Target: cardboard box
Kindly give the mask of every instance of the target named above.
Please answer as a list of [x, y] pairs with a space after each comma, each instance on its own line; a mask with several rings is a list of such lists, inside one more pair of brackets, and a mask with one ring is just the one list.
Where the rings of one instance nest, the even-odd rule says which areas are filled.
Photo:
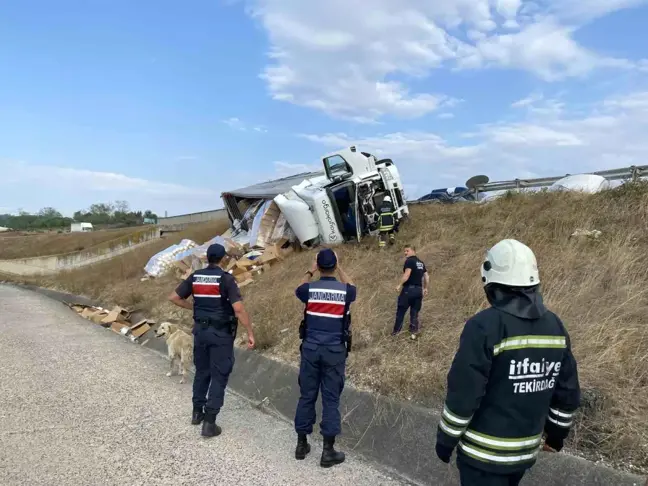
[[122, 334], [122, 329], [129, 329], [129, 324], [124, 322], [115, 321], [110, 325], [110, 329], [114, 332], [119, 333], [117, 334]]
[[240, 283], [252, 278], [252, 273], [250, 272], [245, 272], [235, 276], [237, 282], [237, 284], [238, 282], [240, 287]]
[[109, 325], [119, 320], [123, 321], [127, 321], [130, 315], [130, 312], [116, 305], [101, 321], [102, 325], [103, 324]]
[[88, 319], [93, 315], [99, 313], [101, 313], [101, 311], [88, 307], [87, 307], [80, 313], [81, 317]]
[[97, 324], [102, 324], [103, 326], [102, 322], [106, 315], [103, 311], [98, 311], [89, 316], [90, 320]]
[[274, 245], [268, 247], [265, 251], [262, 256], [257, 259], [258, 263], [263, 266], [271, 263], [275, 263], [281, 259], [279, 255], [279, 249]]
[[146, 319], [144, 319], [130, 327], [130, 334], [136, 338], [139, 338], [151, 329], [151, 327]]

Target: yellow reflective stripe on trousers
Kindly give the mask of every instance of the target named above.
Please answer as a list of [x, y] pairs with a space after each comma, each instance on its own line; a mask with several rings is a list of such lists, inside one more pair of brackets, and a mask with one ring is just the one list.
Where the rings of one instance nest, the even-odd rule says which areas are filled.
[[468, 429], [465, 433], [465, 437], [477, 444], [482, 445], [491, 449], [506, 451], [512, 451], [525, 449], [529, 449], [530, 447], [539, 446], [541, 441], [541, 434], [534, 436], [519, 438], [503, 438], [491, 436]]
[[501, 454], [496, 452], [488, 451], [466, 443], [463, 440], [459, 442], [459, 447], [463, 453], [472, 458], [479, 461], [484, 462], [505, 465], [513, 465], [531, 461], [537, 457], [539, 452], [539, 447], [532, 451], [527, 453], [507, 454]]
[[504, 351], [511, 350], [531, 348], [538, 348], [542, 349], [553, 348], [566, 348], [566, 338], [563, 336], [557, 336], [526, 335], [522, 336], [518, 336], [505, 339], [494, 346], [493, 353], [495, 356]]

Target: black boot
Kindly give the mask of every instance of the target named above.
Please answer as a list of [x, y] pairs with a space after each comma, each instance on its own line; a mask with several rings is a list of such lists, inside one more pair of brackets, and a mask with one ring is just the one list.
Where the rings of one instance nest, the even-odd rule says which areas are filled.
[[320, 463], [321, 467], [327, 468], [335, 465], [343, 463], [345, 459], [345, 454], [334, 450], [335, 436], [325, 436], [324, 441], [323, 450]]
[[199, 425], [204, 419], [205, 415], [202, 407], [194, 407], [192, 415], [191, 425]]
[[214, 414], [206, 413], [204, 417], [204, 421], [202, 427], [201, 435], [204, 437], [214, 437], [220, 435], [222, 429], [215, 423], [216, 415]]
[[303, 460], [310, 451], [311, 450], [310, 446], [307, 441], [307, 434], [298, 434], [298, 438], [297, 445], [295, 453], [295, 458], [299, 460]]

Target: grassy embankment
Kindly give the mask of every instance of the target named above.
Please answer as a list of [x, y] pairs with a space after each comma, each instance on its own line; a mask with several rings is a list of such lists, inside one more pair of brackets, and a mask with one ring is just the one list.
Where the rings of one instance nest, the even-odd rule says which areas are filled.
[[24, 232], [20, 234], [12, 233], [0, 233], [0, 260], [56, 255], [64, 254], [88, 249], [95, 246], [142, 230], [145, 227], [131, 227], [111, 230], [101, 230], [90, 232], [59, 233], [53, 232], [29, 233]]
[[[443, 399], [446, 376], [465, 320], [487, 305], [478, 272], [485, 249], [503, 238], [514, 237], [531, 246], [538, 258], [545, 303], [566, 322], [578, 362], [584, 402], [569, 447], [610, 461], [648, 468], [648, 186], [636, 185], [594, 195], [568, 193], [558, 194], [513, 195], [487, 205], [432, 205], [411, 207], [411, 219], [402, 227], [396, 247], [379, 252], [374, 241], [338, 248], [341, 262], [360, 289], [353, 313], [354, 349], [349, 358], [348, 378], [355, 386], [434, 407]], [[92, 267], [41, 280], [41, 284], [90, 295], [116, 304], [141, 306], [156, 318], [173, 318], [190, 323], [190, 314], [170, 305], [164, 299], [179, 280], [169, 277], [140, 283], [143, 267], [151, 255], [172, 243], [167, 240]], [[295, 364], [298, 358], [297, 328], [302, 310], [292, 292], [313, 259], [313, 252], [302, 252], [274, 267], [243, 291], [255, 325], [259, 351]], [[421, 317], [423, 332], [418, 342], [389, 337], [395, 309], [397, 283], [403, 262], [401, 243], [415, 243], [431, 274], [431, 291], [423, 306]], [[187, 236], [201, 243], [218, 232], [208, 225], [173, 236], [174, 241]], [[577, 228], [601, 230], [600, 239], [569, 238]]]

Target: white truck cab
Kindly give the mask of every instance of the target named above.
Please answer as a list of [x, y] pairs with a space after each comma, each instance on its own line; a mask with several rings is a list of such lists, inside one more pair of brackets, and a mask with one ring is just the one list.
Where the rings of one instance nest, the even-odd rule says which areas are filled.
[[[235, 191], [227, 192], [222, 195], [230, 220], [234, 222], [243, 220], [241, 207], [250, 205], [252, 201], [261, 199], [274, 201], [301, 244], [305, 246], [314, 246], [318, 244], [336, 244], [351, 241], [360, 241], [363, 236], [377, 233], [378, 209], [385, 196], [389, 194], [394, 205], [396, 219], [408, 217], [409, 212], [399, 173], [391, 159], [379, 159], [352, 146], [326, 155], [322, 159], [324, 171], [297, 175], [275, 181], [266, 182]], [[238, 205], [243, 200], [247, 200], [246, 204]]]
[[278, 195], [274, 199], [302, 244], [315, 243], [333, 244], [348, 241], [360, 241], [363, 235], [373, 234], [377, 231], [378, 209], [384, 197], [389, 193], [394, 204], [396, 218], [401, 219], [409, 214], [398, 170], [390, 159], [377, 160], [373, 155], [359, 151], [353, 146], [339, 151], [328, 154], [323, 157], [324, 175], [308, 179], [295, 186], [287, 193]]

